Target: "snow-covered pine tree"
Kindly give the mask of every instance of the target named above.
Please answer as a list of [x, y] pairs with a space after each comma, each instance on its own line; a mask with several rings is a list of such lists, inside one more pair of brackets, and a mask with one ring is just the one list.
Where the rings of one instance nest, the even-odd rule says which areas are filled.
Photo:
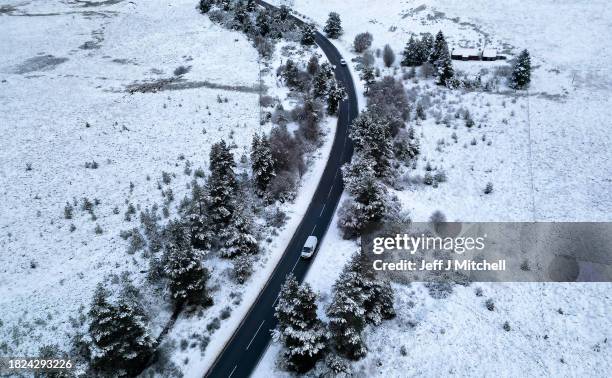
[[209, 205], [208, 214], [214, 229], [218, 231], [223, 229], [230, 224], [235, 207], [235, 196], [238, 190], [238, 186], [234, 170], [236, 166], [233, 155], [223, 139], [222, 141], [212, 145], [210, 155], [210, 168], [211, 174], [208, 181]]
[[333, 78], [334, 77], [334, 73], [333, 68], [331, 64], [327, 62], [324, 62], [320, 67], [320, 71], [324, 73], [325, 77], [329, 80]]
[[367, 322], [375, 325], [381, 324], [383, 320], [392, 319], [396, 314], [393, 306], [394, 296], [394, 292], [388, 281], [381, 280], [376, 278], [371, 270], [364, 268], [364, 264], [361, 253], [357, 252], [352, 257], [344, 268], [344, 272], [347, 274], [346, 278], [351, 286], [357, 286], [362, 289], [358, 292], [361, 294], [360, 298], [363, 299], [363, 307], [365, 311], [365, 317]]
[[361, 113], [353, 123], [349, 133], [351, 138], [354, 142], [355, 150], [364, 154], [372, 157], [376, 164], [375, 170], [378, 177], [389, 177], [392, 173], [391, 161], [393, 156], [392, 139], [389, 125], [383, 120], [370, 111], [366, 111]]
[[362, 70], [360, 77], [364, 82], [366, 87], [366, 93], [368, 92], [369, 88], [375, 81], [376, 77], [374, 68], [371, 66], [364, 66]]
[[423, 33], [419, 46], [419, 59], [422, 63], [426, 63], [432, 51], [434, 44], [434, 36], [430, 33]]
[[357, 274], [353, 272], [343, 271], [334, 285], [334, 295], [332, 301], [326, 311], [329, 320], [328, 327], [333, 341], [337, 351], [341, 354], [353, 360], [358, 360], [366, 355], [367, 350], [361, 334], [366, 324], [365, 310], [363, 306], [364, 296], [360, 286], [354, 282], [358, 279]]
[[270, 143], [264, 132], [261, 137], [256, 133], [253, 138], [251, 149], [251, 165], [256, 189], [256, 193], [259, 197], [263, 197], [270, 182], [275, 175], [274, 164]]
[[335, 39], [339, 37], [342, 33], [342, 29], [340, 17], [339, 13], [334, 12], [330, 12], [328, 19], [325, 26], [323, 30], [329, 38]]
[[202, 14], [205, 14], [209, 12], [212, 6], [212, 1], [210, 0], [200, 0], [199, 5], [199, 9]]
[[208, 195], [205, 187], [200, 185], [196, 182], [193, 182], [192, 187], [192, 196], [189, 208], [187, 212], [187, 218], [189, 225], [191, 236], [191, 243], [196, 249], [208, 250], [212, 247], [212, 243], [214, 237], [210, 222], [207, 213], [208, 205], [207, 201]]
[[234, 16], [235, 20], [239, 22], [239, 24], [243, 25], [248, 18], [249, 17], [245, 4], [241, 2], [239, 2], [235, 5], [234, 12]]
[[220, 251], [222, 257], [231, 258], [239, 255], [250, 254], [256, 254], [259, 250], [258, 242], [252, 231], [252, 225], [248, 216], [242, 211], [237, 211], [234, 215], [232, 222], [226, 229], [221, 231], [221, 239], [225, 241], [223, 246]]
[[243, 284], [251, 275], [253, 271], [253, 261], [251, 256], [243, 255], [236, 257], [233, 261], [233, 266], [234, 278], [239, 284]]
[[436, 68], [437, 84], [440, 85], [444, 85], [448, 86], [454, 75], [454, 72], [451, 58], [447, 43], [443, 34], [440, 30], [436, 36], [433, 48], [429, 57], [429, 62], [433, 64]]
[[319, 70], [319, 61], [317, 55], [312, 55], [307, 65], [307, 72], [312, 75], [314, 76]]
[[320, 70], [315, 76], [313, 82], [313, 96], [316, 98], [322, 97], [326, 95], [328, 91], [329, 81], [327, 74], [324, 70]]
[[418, 66], [422, 64], [420, 53], [420, 42], [416, 40], [411, 36], [408, 42], [405, 47], [403, 54], [404, 57], [401, 63], [402, 66], [406, 66], [411, 67]]
[[337, 378], [351, 377], [351, 370], [349, 366], [344, 359], [334, 354], [328, 354], [325, 360], [325, 365], [327, 369], [327, 373], [323, 377], [329, 376]]
[[529, 52], [525, 48], [519, 55], [513, 67], [511, 79], [511, 87], [515, 89], [522, 89], [528, 86], [530, 82], [531, 68], [531, 61]]
[[384, 320], [393, 319], [396, 315], [393, 305], [394, 297], [394, 292], [389, 282], [372, 279], [368, 281], [368, 288], [369, 294], [368, 298], [364, 304], [366, 311], [366, 321], [375, 325], [379, 325]]
[[256, 21], [256, 25], [258, 29], [261, 36], [266, 36], [270, 33], [271, 27], [270, 29], [271, 21], [267, 11], [263, 9], [257, 13]]
[[96, 289], [89, 313], [90, 322], [88, 331], [90, 340], [89, 349], [91, 366], [101, 374], [106, 376], [119, 376], [136, 374], [151, 355], [153, 348], [153, 342], [149, 334], [147, 320], [140, 304], [122, 295], [117, 304], [111, 303], [108, 291], [100, 285]]
[[344, 164], [341, 169], [342, 177], [345, 190], [354, 197], [359, 197], [362, 192], [365, 180], [375, 177], [375, 170], [374, 168], [376, 164], [372, 157], [364, 154], [357, 150], [352, 159], [351, 162]]
[[355, 197], [356, 202], [357, 216], [361, 218], [363, 224], [366, 226], [377, 224], [383, 219], [387, 212], [388, 207], [387, 202], [387, 192], [385, 186], [373, 177], [365, 177], [362, 182], [362, 186], [360, 190], [359, 196]]
[[188, 241], [188, 237], [186, 233], [183, 225], [176, 221], [171, 221], [168, 227], [170, 231], [166, 242], [164, 256], [164, 273], [169, 278], [168, 287], [176, 306], [180, 306], [184, 304], [197, 305], [209, 305], [211, 300], [206, 289], [206, 283], [209, 277], [208, 270], [202, 266], [200, 254], [193, 249]]
[[231, 0], [219, 0], [220, 2], [220, 4], [223, 10], [227, 12], [228, 11], [231, 9]]
[[338, 210], [338, 220], [337, 224], [342, 233], [343, 239], [352, 239], [360, 236], [362, 230], [367, 226], [362, 221], [360, 216], [359, 216], [356, 202], [351, 198], [346, 198], [340, 206]]
[[450, 54], [446, 53], [441, 56], [436, 62], [437, 74], [437, 85], [452, 86], [451, 82], [454, 75], [454, 71]]
[[306, 24], [302, 27], [302, 31], [301, 44], [306, 46], [313, 45], [315, 42], [315, 26], [312, 24]]
[[281, 75], [285, 81], [288, 86], [293, 87], [298, 86], [298, 80], [299, 70], [296, 64], [292, 59], [288, 59], [282, 71]]
[[391, 67], [395, 61], [395, 54], [393, 50], [390, 46], [391, 45], [386, 44], [384, 47], [383, 52], [383, 61], [386, 67]]
[[283, 4], [283, 5], [280, 6], [279, 11], [279, 15], [281, 20], [283, 21], [287, 20], [291, 12], [291, 10], [288, 6]]
[[327, 108], [327, 113], [330, 115], [334, 115], [338, 112], [339, 103], [346, 97], [346, 93], [345, 89], [341, 86], [339, 86], [337, 82], [333, 80], [328, 91], [327, 103], [328, 107]]
[[434, 43], [429, 56], [429, 62], [435, 65], [438, 60], [446, 55], [450, 55], [447, 43], [443, 34], [440, 30], [436, 35]]
[[284, 346], [283, 356], [288, 369], [300, 373], [304, 373], [310, 370], [323, 355], [327, 347], [328, 334], [323, 324], [317, 317], [316, 295], [307, 283], [299, 284], [293, 275], [289, 275], [282, 287], [275, 310], [275, 315], [279, 323], [278, 327], [274, 332], [275, 341], [281, 341]]
[[351, 238], [360, 234], [366, 227], [376, 224], [381, 221], [388, 211], [388, 201], [386, 189], [379, 181], [376, 177], [375, 166], [374, 160], [369, 156], [357, 151], [353, 158], [352, 162], [346, 165], [342, 169], [343, 181], [344, 181], [346, 190], [350, 193], [355, 202], [345, 202], [341, 208], [339, 218], [339, 226], [343, 230], [345, 238]]
[[247, 0], [246, 5], [246, 7], [247, 11], [252, 12], [256, 9], [257, 3], [256, 5], [256, 0]]

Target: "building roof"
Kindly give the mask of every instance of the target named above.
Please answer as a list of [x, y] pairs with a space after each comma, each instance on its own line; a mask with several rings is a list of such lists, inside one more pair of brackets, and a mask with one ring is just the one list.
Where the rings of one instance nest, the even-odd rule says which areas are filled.
[[451, 53], [451, 55], [456, 55], [464, 57], [476, 56], [480, 56], [479, 52], [477, 49], [469, 48], [454, 48]]
[[497, 50], [495, 49], [487, 48], [489, 49], [484, 49], [482, 53], [483, 58], [496, 58], [497, 56]]

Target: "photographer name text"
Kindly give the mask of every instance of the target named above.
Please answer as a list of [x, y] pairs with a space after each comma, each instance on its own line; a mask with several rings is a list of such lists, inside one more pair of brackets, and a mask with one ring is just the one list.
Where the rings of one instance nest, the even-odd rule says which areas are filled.
[[506, 271], [506, 261], [502, 259], [494, 261], [481, 260], [483, 261], [465, 260], [453, 259], [451, 260], [435, 260], [429, 261], [423, 260], [419, 263], [408, 260], [402, 260], [395, 262], [388, 262], [381, 260], [373, 260], [373, 266], [374, 270], [379, 271], [463, 271]]

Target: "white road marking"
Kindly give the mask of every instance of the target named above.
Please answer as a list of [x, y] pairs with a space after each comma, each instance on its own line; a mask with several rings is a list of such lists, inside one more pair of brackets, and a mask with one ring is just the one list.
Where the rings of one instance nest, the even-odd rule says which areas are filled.
[[323, 207], [320, 213], [320, 217], [322, 216], [324, 211], [326, 207], [326, 202], [325, 204], [324, 202]]
[[293, 272], [297, 264], [300, 260], [301, 256], [298, 256], [298, 257], [292, 268], [291, 272]]
[[[247, 351], [254, 340], [265, 321], [264, 319], [260, 325], [252, 338], [246, 348]], [[230, 376], [231, 378], [231, 373]]]
[[327, 198], [329, 199], [331, 195], [333, 188], [333, 183], [332, 186], [331, 186], [329, 191], [328, 194]]
[[313, 228], [313, 229], [310, 235], [314, 235], [314, 233], [316, 229], [317, 225], [316, 224]]
[[228, 378], [232, 378], [231, 377], [236, 369], [237, 367], [237, 365], [235, 365], [228, 377]]
[[274, 309], [275, 305], [279, 299], [280, 298], [280, 294], [278, 295], [277, 296], [274, 302], [273, 303], [272, 307], [273, 307]]

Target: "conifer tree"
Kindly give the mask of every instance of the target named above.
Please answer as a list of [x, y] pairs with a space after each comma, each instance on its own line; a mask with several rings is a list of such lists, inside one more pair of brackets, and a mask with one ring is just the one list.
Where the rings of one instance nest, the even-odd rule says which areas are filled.
[[424, 33], [421, 39], [420, 44], [420, 59], [423, 63], [427, 61], [430, 55], [434, 45], [435, 40], [434, 39], [433, 35], [430, 33]]
[[334, 297], [327, 311], [329, 318], [329, 328], [337, 349], [346, 356], [352, 359], [359, 359], [365, 355], [366, 349], [361, 338], [361, 333], [367, 322], [378, 326], [383, 320], [392, 318], [396, 315], [393, 306], [393, 290], [388, 282], [376, 279], [370, 271], [364, 268], [360, 253], [356, 253], [344, 268], [340, 276], [334, 285]]
[[387, 199], [387, 193], [384, 185], [381, 184], [378, 180], [371, 176], [365, 176], [362, 180], [359, 196], [355, 196], [356, 206], [356, 215], [364, 226], [367, 226], [379, 223], [384, 217], [388, 210]]
[[341, 22], [339, 14], [335, 12], [330, 12], [328, 19], [324, 28], [324, 31], [329, 38], [336, 39], [342, 34], [342, 29]]
[[368, 226], [376, 224], [381, 221], [387, 212], [389, 207], [386, 189], [376, 178], [375, 163], [371, 156], [364, 155], [358, 150], [350, 164], [345, 165], [342, 169], [343, 182], [347, 191], [353, 198], [355, 202], [343, 206], [341, 213], [340, 220], [341, 227], [345, 232], [346, 236], [352, 237], [354, 232], [358, 234]]
[[109, 292], [99, 285], [95, 293], [89, 313], [90, 321], [88, 332], [91, 341], [89, 346], [91, 367], [103, 375], [116, 376], [131, 375], [136, 374], [151, 355], [153, 347], [153, 342], [149, 334], [147, 320], [139, 303], [133, 301], [123, 293], [117, 303], [112, 303], [109, 298]]
[[296, 64], [292, 59], [288, 59], [282, 71], [282, 76], [289, 87], [294, 87], [298, 85], [298, 78], [299, 70]]
[[252, 225], [248, 216], [243, 212], [237, 212], [234, 216], [232, 224], [222, 231], [222, 239], [226, 241], [221, 249], [221, 257], [232, 258], [239, 255], [254, 254], [259, 251], [259, 246], [256, 238], [252, 232]]
[[358, 150], [353, 156], [352, 161], [342, 166], [341, 170], [344, 186], [344, 187], [349, 194], [354, 197], [360, 197], [363, 191], [364, 182], [371, 177], [374, 178], [376, 174], [375, 171], [375, 161], [369, 156], [364, 154]]
[[367, 66], [363, 67], [362, 72], [360, 78], [364, 81], [366, 88], [366, 93], [368, 92], [369, 88], [375, 81], [376, 77], [374, 68], [370, 66]]
[[257, 5], [255, 0], [247, 0], [246, 7], [246, 8], [249, 12], [253, 12], [256, 8]]
[[391, 164], [393, 154], [392, 145], [392, 139], [389, 125], [382, 119], [370, 111], [366, 111], [361, 113], [353, 123], [350, 132], [350, 136], [354, 143], [355, 150], [371, 157], [376, 164], [375, 170], [378, 177], [387, 177], [392, 173]]
[[447, 55], [450, 56], [448, 46], [442, 31], [439, 31], [436, 35], [434, 43], [431, 52], [429, 56], [429, 62], [437, 66], [436, 62]]
[[208, 205], [207, 201], [208, 197], [206, 188], [195, 182], [192, 185], [192, 196], [189, 208], [187, 212], [187, 217], [189, 224], [191, 235], [191, 243], [196, 248], [204, 250], [208, 250], [211, 248], [214, 237], [209, 219], [207, 213]]
[[366, 321], [371, 324], [378, 325], [384, 320], [392, 319], [396, 314], [393, 306], [394, 292], [388, 281], [381, 280], [376, 278], [372, 270], [366, 268], [360, 252], [356, 252], [351, 258], [344, 269], [350, 279], [343, 284], [349, 284], [353, 287], [358, 286], [360, 289], [360, 297], [363, 301], [363, 307], [365, 311]]
[[531, 61], [529, 53], [525, 48], [519, 55], [514, 65], [511, 78], [511, 87], [515, 89], [522, 89], [528, 86], [530, 82], [531, 70]]
[[334, 295], [332, 301], [327, 309], [326, 313], [329, 319], [328, 327], [330, 331], [331, 337], [338, 352], [353, 360], [358, 360], [366, 355], [367, 350], [361, 334], [366, 325], [365, 309], [363, 307], [363, 303], [364, 299], [359, 286], [350, 283], [355, 277], [355, 273], [347, 272], [343, 272], [334, 285]]
[[316, 98], [322, 97], [326, 95], [328, 91], [328, 78], [327, 74], [324, 70], [320, 70], [315, 76], [313, 82], [313, 96]]
[[209, 203], [208, 215], [215, 229], [220, 230], [229, 225], [236, 206], [235, 200], [235, 196], [237, 192], [238, 186], [234, 170], [236, 166], [233, 155], [224, 140], [211, 146], [210, 159], [210, 168], [211, 174], [208, 181]]
[[401, 63], [403, 67], [404, 66], [412, 67], [421, 65], [423, 62], [421, 61], [419, 51], [420, 47], [420, 43], [411, 36], [404, 50], [403, 55], [404, 57]]
[[245, 21], [247, 21], [248, 15], [245, 4], [241, 2], [240, 2], [236, 4], [234, 11], [234, 16], [235, 20], [239, 22], [241, 25], [245, 24]]
[[330, 63], [326, 62], [324, 62], [324, 63], [320, 65], [320, 71], [323, 73], [327, 80], [329, 80], [333, 78], [334, 76], [334, 72], [332, 67]]
[[256, 133], [253, 138], [251, 149], [251, 163], [256, 189], [256, 194], [261, 197], [265, 195], [267, 187], [272, 179], [276, 174], [274, 168], [274, 163], [270, 144], [266, 135], [263, 133], [261, 137]]
[[199, 9], [203, 15], [209, 12], [211, 8], [212, 4], [212, 1], [210, 0], [200, 0], [199, 5]]
[[205, 286], [209, 276], [207, 269], [202, 266], [200, 254], [193, 250], [183, 225], [176, 221], [169, 223], [168, 230], [169, 228], [164, 255], [164, 273], [169, 278], [168, 287], [176, 306], [180, 306], [184, 304], [195, 305], [205, 305], [211, 303]]
[[279, 13], [281, 21], [283, 21], [287, 20], [290, 14], [291, 10], [288, 6], [285, 5], [281, 5], [279, 9]]
[[437, 68], [437, 84], [442, 85], [449, 86], [454, 75], [454, 71], [451, 58], [449, 54], [447, 54], [438, 59], [436, 66]]
[[429, 61], [434, 65], [436, 69], [437, 83], [440, 85], [448, 85], [450, 80], [454, 77], [454, 72], [451, 58], [447, 43], [442, 32], [440, 30], [436, 36], [433, 48], [429, 57]]
[[256, 26], [258, 27], [259, 33], [262, 36], [267, 36], [270, 32], [270, 27], [271, 21], [267, 11], [266, 10], [262, 10], [257, 14], [256, 21]]
[[282, 287], [275, 310], [275, 315], [279, 323], [278, 328], [274, 333], [274, 339], [282, 342], [285, 348], [283, 354], [287, 368], [298, 373], [304, 373], [310, 370], [323, 355], [327, 347], [328, 336], [324, 326], [317, 316], [316, 295], [307, 283], [299, 284], [293, 275], [289, 275]]
[[344, 88], [338, 85], [338, 83], [334, 80], [331, 85], [328, 91], [327, 103], [328, 107], [327, 106], [327, 111], [329, 115], [334, 115], [337, 113], [340, 101], [342, 101], [346, 96], [346, 92]]
[[315, 26], [311, 24], [306, 24], [302, 27], [302, 31], [301, 44], [306, 46], [313, 45], [315, 42]]

